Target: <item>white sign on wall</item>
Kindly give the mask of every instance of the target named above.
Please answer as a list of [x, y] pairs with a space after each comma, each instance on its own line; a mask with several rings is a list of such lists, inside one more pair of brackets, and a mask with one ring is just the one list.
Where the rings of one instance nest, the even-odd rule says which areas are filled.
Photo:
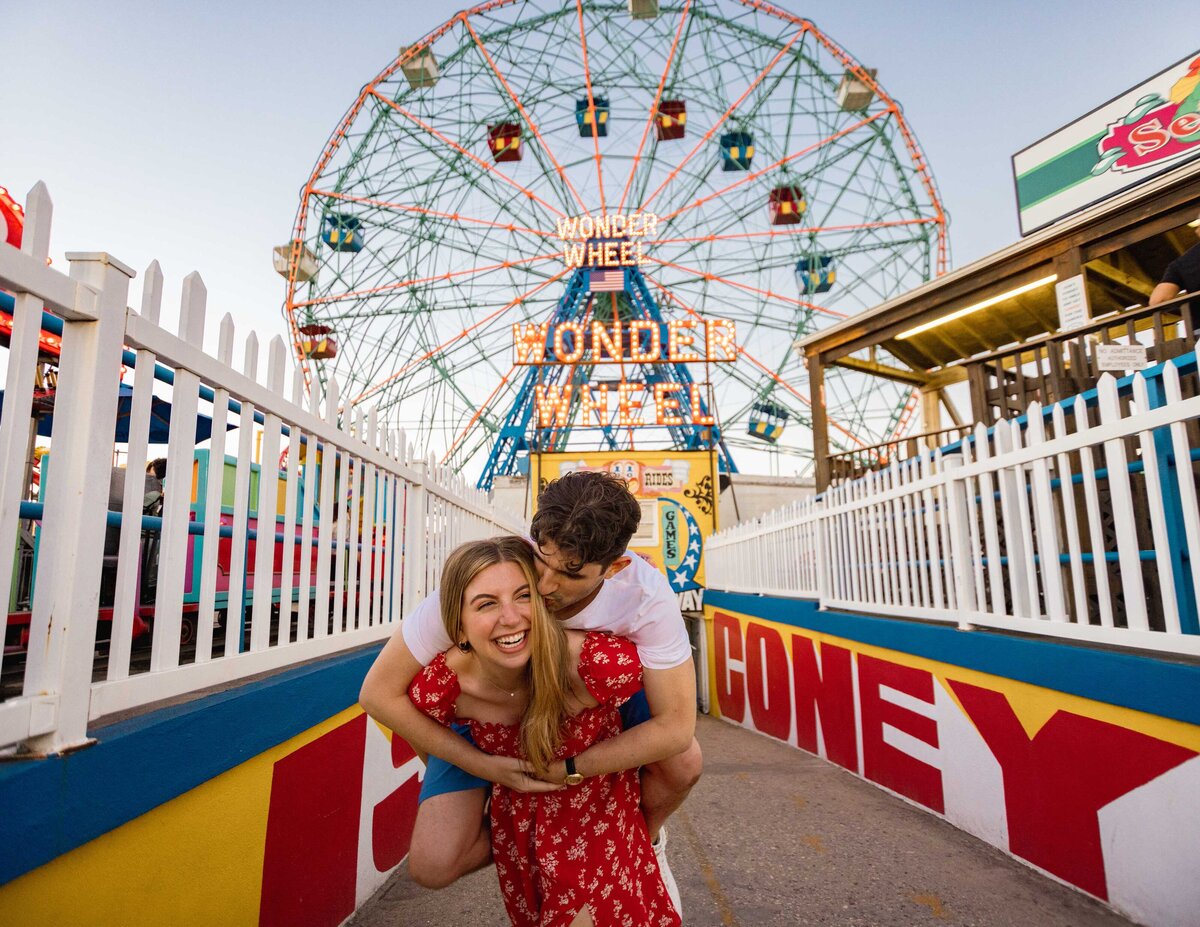
[[1142, 370], [1147, 364], [1147, 347], [1142, 345], [1097, 345], [1095, 349], [1098, 367], [1102, 371], [1115, 371]]
[[1091, 317], [1087, 297], [1084, 274], [1079, 274], [1057, 282], [1055, 286], [1056, 303], [1058, 308], [1060, 332], [1070, 331], [1086, 324]]

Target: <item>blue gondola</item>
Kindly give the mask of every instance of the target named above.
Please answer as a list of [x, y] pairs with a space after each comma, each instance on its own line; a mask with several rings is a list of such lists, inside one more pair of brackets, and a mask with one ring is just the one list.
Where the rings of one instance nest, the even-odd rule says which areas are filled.
[[577, 99], [575, 115], [580, 136], [586, 138], [607, 136], [607, 123], [609, 115], [609, 103], [606, 97], [594, 96], [595, 126], [593, 127], [591, 107], [587, 98]]
[[754, 154], [754, 142], [753, 137], [749, 132], [741, 131], [732, 131], [721, 135], [720, 142], [720, 148], [722, 160], [722, 170], [727, 171], [745, 171], [750, 169], [751, 161]]
[[776, 403], [769, 401], [763, 401], [752, 404], [748, 427], [748, 433], [769, 443], [775, 444], [783, 433], [786, 424], [790, 416], [786, 408]]
[[817, 255], [800, 258], [796, 265], [796, 273], [799, 286], [802, 293], [811, 294], [829, 292], [836, 280], [836, 269], [832, 255]]
[[322, 239], [324, 243], [334, 251], [356, 253], [362, 250], [363, 246], [362, 224], [360, 219], [350, 215], [339, 213], [329, 213], [324, 216]]

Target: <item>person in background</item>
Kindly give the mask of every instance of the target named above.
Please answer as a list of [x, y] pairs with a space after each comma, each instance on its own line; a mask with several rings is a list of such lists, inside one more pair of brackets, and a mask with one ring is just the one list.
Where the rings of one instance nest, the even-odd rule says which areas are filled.
[[[1148, 305], [1153, 306], [1174, 298], [1181, 292], [1195, 293], [1200, 290], [1200, 244], [1196, 244], [1169, 264], [1161, 280], [1152, 292]], [[1189, 224], [1200, 238], [1200, 214]]]
[[[567, 629], [608, 631], [633, 641], [642, 664], [644, 691], [622, 706], [623, 733], [593, 745], [574, 758], [577, 774], [641, 767], [641, 803], [662, 875], [678, 911], [678, 894], [666, 860], [665, 820], [680, 806], [701, 774], [702, 756], [695, 739], [696, 681], [690, 643], [674, 594], [662, 573], [626, 548], [641, 519], [641, 508], [620, 478], [598, 471], [577, 471], [550, 482], [541, 492], [529, 539], [538, 572], [537, 590], [552, 615]], [[441, 726], [416, 708], [409, 699], [408, 686], [422, 669], [454, 644], [442, 625], [438, 594], [434, 592], [401, 622], [366, 676], [359, 697], [364, 710], [429, 758], [409, 856], [409, 875], [420, 885], [439, 889], [491, 862], [491, 845], [479, 837], [487, 789], [495, 782], [522, 792], [560, 789], [568, 772], [560, 759], [539, 777], [528, 774], [514, 758], [484, 754], [467, 737]]]

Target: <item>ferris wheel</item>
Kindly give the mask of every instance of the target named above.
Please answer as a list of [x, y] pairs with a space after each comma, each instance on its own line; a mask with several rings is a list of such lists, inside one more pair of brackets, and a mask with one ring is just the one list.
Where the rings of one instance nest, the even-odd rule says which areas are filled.
[[[291, 242], [276, 250], [276, 266], [287, 279], [285, 314], [300, 362], [314, 387], [337, 378], [342, 404], [378, 406], [382, 417], [455, 469], [484, 479], [515, 471], [529, 419], [518, 414], [541, 375], [514, 364], [513, 325], [568, 318], [731, 319], [736, 325], [737, 362], [708, 365], [693, 378], [704, 382], [724, 468], [760, 449], [811, 457], [806, 368], [794, 342], [817, 329], [900, 294], [946, 269], [946, 221], [931, 173], [899, 106], [865, 69], [811, 23], [758, 0], [589, 0], [493, 0], [462, 13], [411, 46], [366, 84], [330, 138], [304, 188]], [[906, 428], [912, 389], [845, 373], [825, 379], [834, 445], [850, 450], [886, 440]], [[563, 223], [612, 215], [644, 217], [638, 263], [618, 287], [579, 288], [581, 269], [564, 262]], [[682, 443], [679, 429], [663, 432], [557, 428], [554, 448], [595, 449]]]

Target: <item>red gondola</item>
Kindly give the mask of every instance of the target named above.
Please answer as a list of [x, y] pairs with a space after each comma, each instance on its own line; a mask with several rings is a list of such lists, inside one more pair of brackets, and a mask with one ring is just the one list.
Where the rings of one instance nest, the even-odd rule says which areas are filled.
[[656, 121], [656, 131], [658, 140], [668, 140], [684, 138], [686, 123], [686, 103], [682, 100], [662, 100], [659, 106]]
[[310, 324], [299, 327], [299, 332], [303, 337], [299, 343], [300, 351], [308, 358], [315, 360], [326, 360], [335, 357], [337, 352], [337, 342], [332, 336], [333, 329], [329, 326], [317, 324]]
[[522, 159], [520, 127], [516, 124], [507, 122], [488, 126], [488, 136], [489, 148], [495, 161], [500, 162], [520, 161]]
[[803, 191], [798, 185], [781, 185], [772, 190], [769, 196], [770, 221], [772, 225], [795, 224], [799, 223], [806, 207]]

